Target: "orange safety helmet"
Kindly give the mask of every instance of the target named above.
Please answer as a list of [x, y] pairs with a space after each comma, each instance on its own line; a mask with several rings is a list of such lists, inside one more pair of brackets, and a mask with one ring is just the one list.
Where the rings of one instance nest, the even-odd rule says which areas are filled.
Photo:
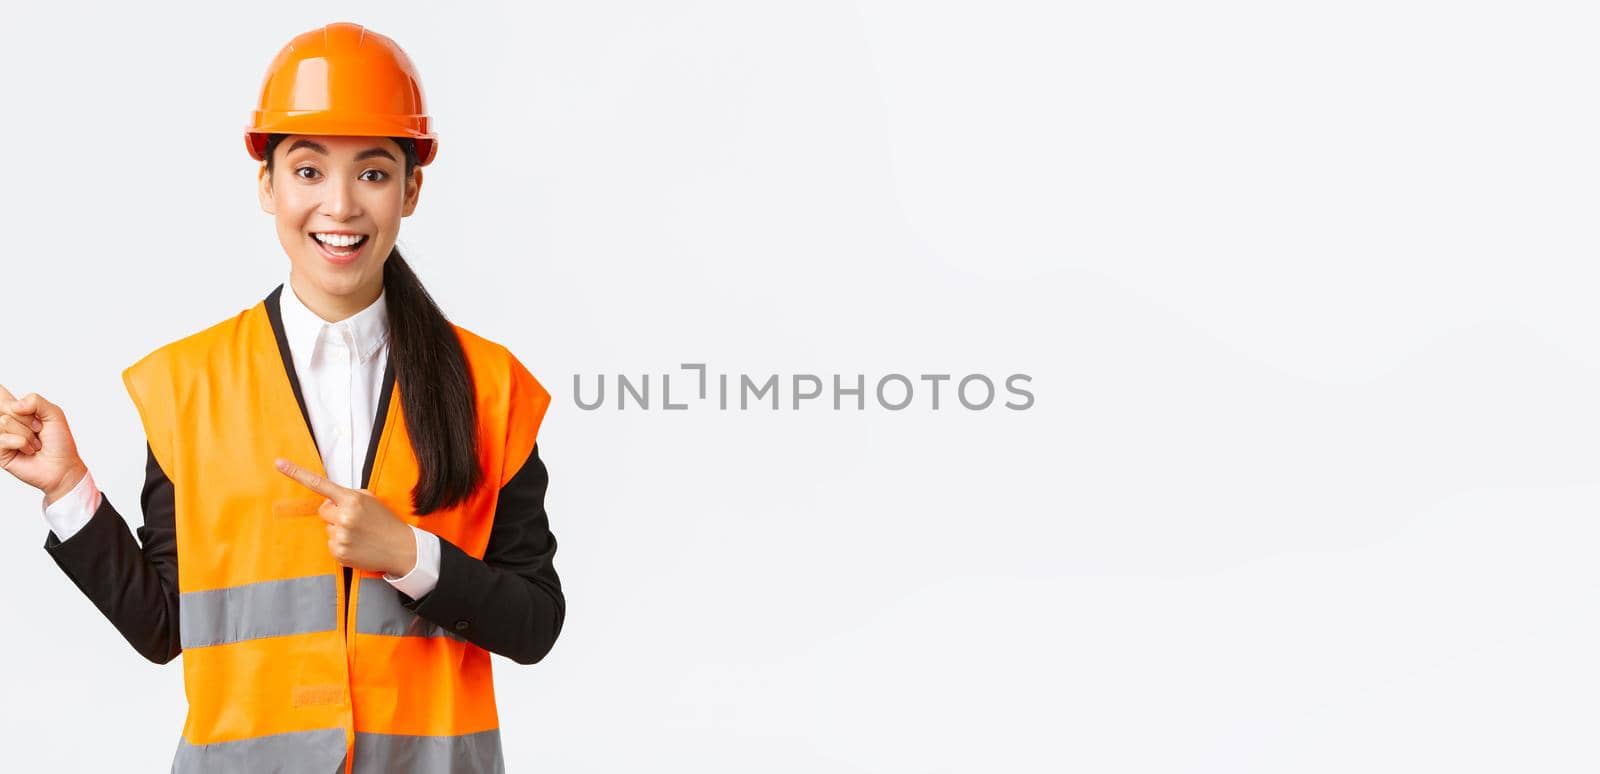
[[262, 162], [270, 133], [413, 138], [421, 166], [429, 164], [437, 152], [437, 142], [427, 114], [420, 79], [410, 59], [392, 39], [349, 22], [338, 22], [298, 35], [279, 52], [269, 68], [261, 92], [260, 103], [244, 136], [251, 157]]

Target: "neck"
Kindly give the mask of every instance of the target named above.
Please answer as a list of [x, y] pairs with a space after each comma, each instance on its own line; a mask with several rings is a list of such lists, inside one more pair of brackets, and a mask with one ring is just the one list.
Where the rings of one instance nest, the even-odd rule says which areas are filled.
[[380, 274], [371, 286], [346, 295], [336, 295], [328, 294], [301, 278], [298, 273], [291, 271], [289, 282], [291, 289], [305, 306], [320, 318], [331, 323], [340, 321], [350, 317], [369, 306], [378, 298], [382, 290], [382, 278]]

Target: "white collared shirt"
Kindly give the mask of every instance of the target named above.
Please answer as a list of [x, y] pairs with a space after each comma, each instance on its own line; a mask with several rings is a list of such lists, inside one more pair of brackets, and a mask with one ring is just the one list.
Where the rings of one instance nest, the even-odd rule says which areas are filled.
[[[305, 306], [287, 280], [280, 295], [280, 312], [286, 339], [327, 478], [342, 486], [358, 489], [380, 396], [388, 349], [389, 326], [384, 291], [372, 304], [344, 320], [328, 323]], [[59, 540], [65, 541], [85, 525], [100, 505], [100, 493], [87, 473], [71, 492], [44, 507], [44, 516]], [[396, 588], [416, 600], [437, 586], [441, 550], [436, 535], [413, 526], [418, 562], [408, 574], [397, 578], [386, 573], [382, 576]]]

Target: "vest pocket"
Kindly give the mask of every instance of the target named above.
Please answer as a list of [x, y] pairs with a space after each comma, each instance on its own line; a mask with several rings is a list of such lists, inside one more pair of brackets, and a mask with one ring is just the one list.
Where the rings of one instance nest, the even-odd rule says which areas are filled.
[[320, 518], [318, 511], [322, 503], [327, 498], [317, 497], [315, 498], [287, 498], [272, 501], [272, 515], [276, 518], [298, 518], [307, 517], [315, 519]]
[[337, 684], [325, 684], [323, 685], [298, 685], [293, 687], [291, 698], [292, 704], [297, 707], [323, 705], [335, 705], [344, 703], [345, 686]]

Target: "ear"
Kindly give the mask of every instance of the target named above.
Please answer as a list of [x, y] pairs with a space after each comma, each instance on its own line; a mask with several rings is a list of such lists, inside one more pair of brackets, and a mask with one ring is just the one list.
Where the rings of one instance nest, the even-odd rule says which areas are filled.
[[403, 203], [402, 216], [406, 217], [412, 214], [417, 204], [423, 179], [423, 174], [420, 166], [413, 169], [412, 175], [407, 180], [405, 198]]
[[275, 204], [271, 190], [271, 176], [267, 169], [266, 164], [262, 162], [258, 174], [258, 198], [262, 210], [269, 214], [275, 214]]

